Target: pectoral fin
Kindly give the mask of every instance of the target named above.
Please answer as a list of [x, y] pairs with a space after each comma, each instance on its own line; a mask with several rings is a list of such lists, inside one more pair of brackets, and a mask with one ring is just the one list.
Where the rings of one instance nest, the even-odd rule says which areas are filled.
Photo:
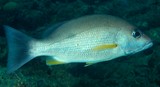
[[65, 64], [64, 62], [58, 61], [53, 59], [50, 59], [46, 60], [46, 65], [50, 65], [48, 66], [52, 65]]
[[103, 44], [105, 45], [100, 45], [93, 48], [93, 50], [99, 51], [100, 50], [104, 50], [114, 48], [118, 47], [117, 46], [117, 44]]

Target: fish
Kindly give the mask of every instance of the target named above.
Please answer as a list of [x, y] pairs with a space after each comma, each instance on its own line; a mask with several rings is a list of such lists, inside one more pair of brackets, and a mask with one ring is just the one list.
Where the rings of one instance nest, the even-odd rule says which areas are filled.
[[41, 39], [36, 39], [29, 36], [19, 31], [18, 30], [4, 24], [4, 28], [7, 40], [8, 48], [7, 73], [12, 73], [21, 67], [28, 62], [37, 57], [42, 56], [46, 56], [46, 63], [48, 66], [55, 65], [73, 63], [86, 63], [85, 67], [86, 66], [89, 66], [97, 63], [112, 60], [118, 58], [122, 56], [126, 56], [132, 54], [142, 51], [152, 46], [153, 44], [152, 40], [135, 26], [121, 18], [109, 15], [101, 14], [92, 14], [94, 15], [90, 15], [84, 16], [60, 23], [56, 24], [54, 24], [48, 28], [43, 32], [42, 37]]

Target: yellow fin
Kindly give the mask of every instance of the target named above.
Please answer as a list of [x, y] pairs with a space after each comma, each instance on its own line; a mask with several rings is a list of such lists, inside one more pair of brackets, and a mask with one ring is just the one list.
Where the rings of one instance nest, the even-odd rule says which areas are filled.
[[48, 59], [47, 61], [46, 59], [46, 65], [56, 65], [60, 64], [64, 64], [66, 63], [62, 62], [52, 59]]
[[93, 48], [93, 50], [98, 50], [96, 51], [100, 50], [104, 50], [107, 49], [116, 48], [117, 46], [117, 44], [103, 44], [105, 45], [100, 45]]

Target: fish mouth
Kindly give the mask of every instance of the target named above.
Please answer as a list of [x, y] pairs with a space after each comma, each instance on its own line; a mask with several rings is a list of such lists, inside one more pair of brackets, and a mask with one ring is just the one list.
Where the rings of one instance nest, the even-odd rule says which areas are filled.
[[146, 43], [142, 49], [143, 50], [144, 50], [151, 47], [152, 45], [153, 47], [153, 42], [152, 41], [148, 41], [150, 42]]
[[138, 52], [145, 50], [149, 48], [154, 44], [152, 43], [154, 42], [150, 41], [146, 43], [146, 45], [145, 43], [143, 47], [136, 50], [135, 53]]
[[154, 42], [150, 41], [145, 44], [144, 45], [144, 46], [137, 49], [133, 51], [125, 52], [126, 55], [129, 55], [134, 54], [138, 52], [142, 51], [149, 48], [154, 44], [152, 43]]

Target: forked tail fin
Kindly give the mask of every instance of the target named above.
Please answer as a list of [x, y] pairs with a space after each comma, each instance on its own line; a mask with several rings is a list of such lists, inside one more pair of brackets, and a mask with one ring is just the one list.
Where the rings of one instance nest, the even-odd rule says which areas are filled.
[[13, 72], [22, 66], [29, 61], [34, 58], [32, 55], [31, 56], [29, 52], [30, 46], [30, 41], [34, 40], [30, 37], [16, 30], [15, 29], [8, 26], [4, 26], [5, 31], [8, 45], [8, 56], [7, 67], [8, 73], [12, 73]]

